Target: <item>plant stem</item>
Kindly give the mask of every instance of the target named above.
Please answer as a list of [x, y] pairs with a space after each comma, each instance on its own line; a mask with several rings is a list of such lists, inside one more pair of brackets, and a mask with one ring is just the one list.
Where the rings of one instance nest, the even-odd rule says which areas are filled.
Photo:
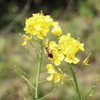
[[83, 100], [81, 98], [79, 89], [77, 81], [76, 76], [73, 69], [72, 70], [72, 66], [68, 63], [68, 64], [70, 68], [70, 70], [73, 76], [76, 89], [78, 95], [78, 99], [81, 100]]
[[29, 41], [30, 45], [34, 48], [37, 58], [38, 60], [39, 58], [38, 53], [36, 49], [33, 44]]
[[39, 82], [41, 70], [42, 60], [42, 40], [40, 40], [40, 54], [38, 64], [38, 69], [36, 82], [36, 92], [35, 96], [36, 100], [38, 100], [38, 96], [39, 92], [38, 89], [39, 91]]
[[35, 86], [34, 86], [30, 83], [28, 79], [27, 79], [23, 76], [21, 77], [34, 89], [36, 89]]

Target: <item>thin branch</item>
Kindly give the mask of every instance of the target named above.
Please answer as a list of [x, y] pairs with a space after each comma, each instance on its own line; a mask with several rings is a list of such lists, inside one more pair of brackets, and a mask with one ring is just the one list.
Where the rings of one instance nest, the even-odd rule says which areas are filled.
[[27, 100], [25, 96], [24, 95], [22, 87], [22, 84], [20, 84], [21, 91], [23, 99], [26, 100]]
[[34, 89], [36, 89], [35, 86], [34, 86], [30, 83], [28, 79], [27, 79], [23, 76], [21, 77]]

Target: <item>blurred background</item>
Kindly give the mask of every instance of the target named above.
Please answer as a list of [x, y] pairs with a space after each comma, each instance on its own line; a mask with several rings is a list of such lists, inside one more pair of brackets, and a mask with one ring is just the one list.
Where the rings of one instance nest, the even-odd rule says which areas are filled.
[[[25, 52], [25, 48], [20, 44], [24, 43], [22, 37], [18, 34], [24, 34], [23, 27], [24, 29], [25, 24], [25, 20], [33, 14], [31, 13], [36, 13], [41, 11], [42, 10], [45, 15], [51, 15], [51, 17], [55, 19], [54, 20], [59, 22], [59, 24], [63, 30], [63, 34], [70, 32], [75, 39], [81, 38], [79, 40], [85, 44], [85, 51], [83, 52], [80, 51], [77, 55], [80, 59], [81, 60], [79, 64], [77, 65], [73, 65], [75, 71], [76, 70], [77, 70], [81, 64], [83, 60], [88, 54], [88, 53], [92, 53], [91, 57], [89, 62], [91, 66], [86, 66], [79, 71], [77, 74], [78, 81], [81, 93], [84, 95], [91, 89], [94, 84], [96, 79], [96, 75], [100, 75], [100, 0], [0, 0], [0, 53], [0, 100], [23, 100], [21, 91], [20, 86], [21, 82], [23, 84], [22, 86], [24, 94], [27, 99], [28, 100], [32, 100], [27, 91], [27, 85], [25, 81], [21, 76], [25, 74], [19, 69], [21, 69], [33, 77], [29, 77], [25, 76], [34, 84], [35, 83], [36, 75], [37, 65], [28, 59], [27, 55]], [[63, 85], [59, 82], [57, 86], [57, 88], [55, 92], [47, 98], [44, 100], [77, 100], [77, 98], [73, 88], [69, 80], [66, 80], [64, 85]], [[39, 92], [40, 97], [52, 91], [53, 87], [53, 82], [44, 82], [46, 83], [42, 83], [40, 89], [40, 94]], [[100, 100], [100, 80], [98, 80], [97, 87], [91, 94], [92, 94], [93, 98], [93, 100]], [[36, 60], [35, 53], [32, 47], [29, 44], [27, 45], [28, 49], [29, 55]], [[44, 56], [43, 70], [47, 70], [44, 68], [48, 61], [46, 61], [46, 56]], [[41, 73], [41, 79], [45, 79], [45, 73]], [[67, 65], [64, 63], [62, 63], [62, 67]], [[86, 100], [91, 100], [89, 96]], [[13, 67], [16, 65], [18, 67]], [[70, 74], [69, 72], [66, 74]], [[34, 90], [33, 93], [34, 95]]]

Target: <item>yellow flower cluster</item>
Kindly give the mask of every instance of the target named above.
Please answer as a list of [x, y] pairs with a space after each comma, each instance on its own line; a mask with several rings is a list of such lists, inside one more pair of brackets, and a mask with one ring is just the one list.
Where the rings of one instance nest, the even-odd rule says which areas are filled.
[[43, 37], [46, 36], [49, 31], [49, 27], [52, 26], [53, 26], [53, 28], [51, 32], [53, 35], [58, 35], [58, 36], [62, 34], [62, 31], [59, 25], [58, 26], [58, 22], [54, 22], [52, 18], [48, 15], [43, 15], [43, 14], [41, 11], [40, 13], [32, 14], [32, 17], [31, 17], [27, 19], [26, 20], [24, 31], [26, 31], [26, 35], [22, 36], [24, 37], [24, 43], [21, 45], [25, 45], [26, 44], [28, 40], [32, 39], [33, 35], [40, 39], [41, 39], [45, 38]]
[[79, 51], [79, 49], [83, 51], [84, 51], [84, 46], [83, 48], [84, 44], [82, 42], [81, 44], [79, 40], [74, 40], [76, 39], [72, 38], [70, 33], [68, 33], [65, 35], [60, 36], [58, 43], [57, 45], [55, 41], [48, 42], [50, 41], [46, 40], [44, 44], [45, 44], [45, 46], [49, 48], [52, 52], [53, 58], [48, 57], [49, 59], [53, 61], [56, 65], [59, 65], [60, 64], [62, 60], [64, 60], [69, 63], [73, 63], [76, 64], [80, 61], [79, 60], [76, 56], [75, 58], [75, 54]]
[[[77, 64], [79, 61], [79, 59], [75, 56], [78, 51], [80, 50], [84, 51], [84, 46], [83, 48], [84, 44], [82, 43], [80, 43], [79, 39], [77, 40], [72, 37], [70, 33], [68, 33], [65, 35], [60, 36], [62, 34], [62, 30], [58, 24], [58, 22], [54, 22], [52, 18], [50, 18], [52, 17], [48, 15], [44, 15], [41, 11], [40, 13], [32, 14], [32, 17], [31, 17], [27, 19], [26, 20], [24, 31], [27, 33], [23, 35], [24, 41], [22, 45], [26, 45], [26, 43], [32, 39], [34, 35], [35, 39], [37, 38], [40, 39], [44, 39], [44, 38], [47, 34], [49, 31], [50, 26], [52, 26], [53, 27], [51, 31], [52, 34], [55, 35], [59, 36], [59, 39], [57, 44], [55, 41], [53, 41], [49, 42], [48, 38], [44, 43], [46, 48], [45, 49], [46, 53], [48, 54], [48, 58], [56, 65], [59, 65], [63, 60], [67, 62], [68, 63], [72, 63]], [[50, 80], [54, 79], [54, 83], [56, 83], [60, 81], [61, 80], [63, 85], [64, 81], [63, 83], [65, 76], [66, 78], [66, 74], [61, 71], [61, 69], [56, 70], [52, 64], [47, 64], [46, 67], [48, 69], [48, 73], [51, 74], [47, 79], [48, 81], [52, 81]], [[88, 63], [88, 59], [90, 55], [84, 60], [83, 64], [87, 64]]]
[[52, 64], [47, 64], [46, 67], [48, 69], [48, 73], [51, 74], [47, 79], [48, 81], [52, 81], [50, 80], [54, 79], [54, 83], [56, 83], [60, 81], [61, 79], [62, 81], [62, 85], [64, 82], [64, 80], [66, 76], [67, 75], [60, 70], [62, 69], [59, 69], [59, 71], [56, 70]]

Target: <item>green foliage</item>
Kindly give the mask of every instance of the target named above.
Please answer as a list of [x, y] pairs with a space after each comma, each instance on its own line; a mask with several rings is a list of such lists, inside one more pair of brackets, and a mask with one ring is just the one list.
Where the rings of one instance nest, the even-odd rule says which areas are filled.
[[79, 15], [83, 16], [86, 17], [84, 16], [89, 17], [93, 17], [94, 15], [93, 11], [90, 9], [92, 9], [87, 2], [81, 1], [79, 1], [79, 7], [78, 12], [79, 10]]
[[90, 1], [92, 0], [87, 0], [87, 2], [94, 10], [95, 11], [98, 13], [100, 12], [100, 7], [99, 4], [100, 6], [100, 1], [98, 0], [94, 0]]

